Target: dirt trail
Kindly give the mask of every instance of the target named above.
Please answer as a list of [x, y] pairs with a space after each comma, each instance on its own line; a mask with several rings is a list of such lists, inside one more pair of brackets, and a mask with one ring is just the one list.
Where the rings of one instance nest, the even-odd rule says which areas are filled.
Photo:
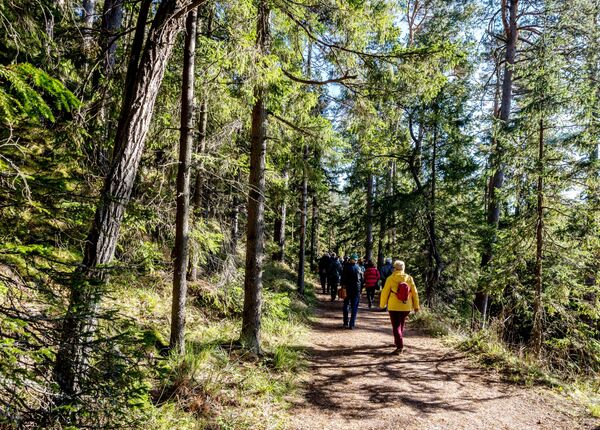
[[404, 352], [400, 357], [388, 354], [393, 350], [393, 339], [387, 313], [369, 309], [362, 303], [359, 311], [356, 330], [351, 331], [341, 327], [341, 301], [329, 302], [321, 295], [316, 319], [307, 346], [310, 357], [310, 377], [300, 398], [290, 411], [293, 416], [289, 429], [321, 430], [418, 429], [600, 429], [599, 421], [582, 417], [582, 412], [565, 399], [550, 391], [539, 388], [529, 388], [503, 383], [498, 374], [478, 368], [460, 353], [442, 345], [439, 340], [423, 336], [407, 327]]

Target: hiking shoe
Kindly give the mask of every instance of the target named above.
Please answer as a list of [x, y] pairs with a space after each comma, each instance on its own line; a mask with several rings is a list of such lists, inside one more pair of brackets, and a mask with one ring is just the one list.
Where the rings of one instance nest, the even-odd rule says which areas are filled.
[[400, 355], [402, 352], [402, 348], [397, 348], [389, 354], [393, 355]]

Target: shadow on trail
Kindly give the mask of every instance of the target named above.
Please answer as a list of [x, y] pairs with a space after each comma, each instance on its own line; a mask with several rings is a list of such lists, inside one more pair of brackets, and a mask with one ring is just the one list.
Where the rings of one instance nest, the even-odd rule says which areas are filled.
[[[406, 353], [401, 356], [389, 355], [393, 348], [393, 339], [387, 312], [366, 309], [362, 303], [357, 320], [357, 330], [346, 330], [341, 327], [342, 306], [340, 302], [323, 301], [322, 296], [317, 313], [319, 318], [314, 321], [312, 329], [315, 333], [315, 343], [305, 351], [310, 355], [312, 378], [305, 390], [305, 399], [308, 404], [321, 410], [339, 414], [349, 419], [363, 419], [378, 415], [382, 409], [399, 406], [406, 406], [423, 415], [444, 411], [471, 412], [476, 404], [504, 398], [509, 394], [487, 396], [482, 392], [475, 396], [461, 396], [453, 398], [447, 396], [448, 384], [452, 384], [452, 390], [459, 391], [470, 379], [480, 384], [497, 384], [495, 380], [486, 378], [480, 371], [465, 366], [462, 355], [448, 354], [433, 348], [414, 345], [417, 340], [426, 344], [428, 338], [409, 328], [406, 333], [407, 343]], [[364, 404], [351, 404], [357, 401]]]

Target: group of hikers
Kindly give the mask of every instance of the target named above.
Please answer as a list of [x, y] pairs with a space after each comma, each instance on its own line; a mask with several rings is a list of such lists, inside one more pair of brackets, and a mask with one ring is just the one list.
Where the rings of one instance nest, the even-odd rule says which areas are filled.
[[411, 311], [419, 312], [419, 296], [412, 277], [405, 272], [405, 265], [403, 261], [397, 260], [392, 264], [392, 258], [387, 258], [382, 266], [378, 269], [372, 260], [359, 258], [357, 254], [341, 257], [332, 252], [323, 254], [318, 263], [318, 271], [323, 294], [329, 294], [333, 302], [338, 297], [343, 300], [343, 327], [352, 330], [356, 328], [356, 322], [361, 294], [365, 291], [369, 309], [373, 307], [375, 298], [375, 293], [382, 285], [379, 308], [387, 310], [390, 316], [396, 349], [391, 353], [400, 354], [404, 349], [403, 336], [406, 319]]

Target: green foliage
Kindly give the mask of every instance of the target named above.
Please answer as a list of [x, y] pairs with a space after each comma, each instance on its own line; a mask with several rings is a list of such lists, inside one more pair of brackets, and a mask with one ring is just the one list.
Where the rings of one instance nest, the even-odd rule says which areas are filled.
[[4, 66], [0, 64], [0, 122], [9, 125], [13, 125], [24, 117], [34, 122], [44, 119], [54, 122], [55, 118], [53, 111], [59, 111], [69, 112], [81, 105], [76, 97], [58, 81], [45, 72], [27, 63]]
[[449, 328], [450, 324], [449, 319], [441, 318], [441, 314], [432, 312], [426, 309], [424, 309], [416, 314], [411, 316], [410, 321], [411, 326], [419, 331], [431, 336], [445, 336], [449, 334]]
[[[256, 50], [256, 4], [250, 1], [201, 5], [196, 56], [196, 113], [206, 107], [208, 122], [204, 140], [196, 129], [192, 173], [193, 215], [190, 220], [190, 261], [198, 279], [189, 282], [186, 355], [165, 357], [169, 329], [183, 47], [183, 37], [176, 42], [165, 73], [145, 147], [100, 308], [99, 327], [89, 356], [94, 369], [84, 395], [53, 410], [59, 392], [51, 375], [60, 332], [86, 237], [110, 162], [124, 88], [131, 37], [117, 37], [115, 69], [105, 73], [101, 3], [96, 4], [92, 29], [85, 28], [80, 7], [68, 2], [22, 0], [0, 2], [0, 93], [0, 372], [2, 423], [28, 422], [50, 427], [239, 428], [285, 427], [286, 396], [293, 390], [305, 359], [298, 345], [316, 299], [311, 285], [301, 299], [296, 290], [297, 274], [285, 264], [267, 262], [265, 266], [262, 317], [264, 357], [256, 357], [237, 347], [244, 296], [242, 264], [249, 168], [250, 116], [257, 86], [265, 88], [267, 147], [265, 229], [268, 240], [285, 204], [287, 208], [285, 260], [296, 266], [299, 250], [298, 188], [306, 177], [319, 223], [316, 229], [309, 209], [309, 237], [315, 227], [315, 251], [364, 252], [366, 225], [372, 223], [378, 256], [402, 258], [434, 311], [424, 309], [412, 322], [428, 334], [441, 335], [456, 325], [467, 331], [474, 319], [473, 292], [490, 292], [489, 329], [474, 334], [460, 346], [519, 381], [557, 386], [557, 377], [597, 379], [600, 360], [600, 238], [598, 35], [598, 0], [520, 2], [528, 30], [520, 32], [510, 123], [500, 124], [492, 106], [502, 80], [502, 29], [496, 2], [431, 0], [424, 2], [318, 2], [306, 8], [291, 2], [271, 3], [269, 55]], [[544, 180], [543, 336], [542, 367], [528, 353], [533, 321], [537, 177]], [[499, 230], [486, 225], [486, 190], [497, 149], [506, 172]], [[366, 217], [365, 183], [371, 175], [376, 180], [372, 220]], [[123, 23], [135, 24], [138, 4], [125, 2]], [[539, 120], [545, 122], [546, 155], [538, 157]], [[493, 243], [493, 263], [481, 270], [482, 249]], [[279, 251], [279, 243], [267, 243], [267, 256]], [[596, 400], [589, 401], [591, 413], [598, 414]], [[121, 27], [116, 34], [131, 34], [131, 27]]]

